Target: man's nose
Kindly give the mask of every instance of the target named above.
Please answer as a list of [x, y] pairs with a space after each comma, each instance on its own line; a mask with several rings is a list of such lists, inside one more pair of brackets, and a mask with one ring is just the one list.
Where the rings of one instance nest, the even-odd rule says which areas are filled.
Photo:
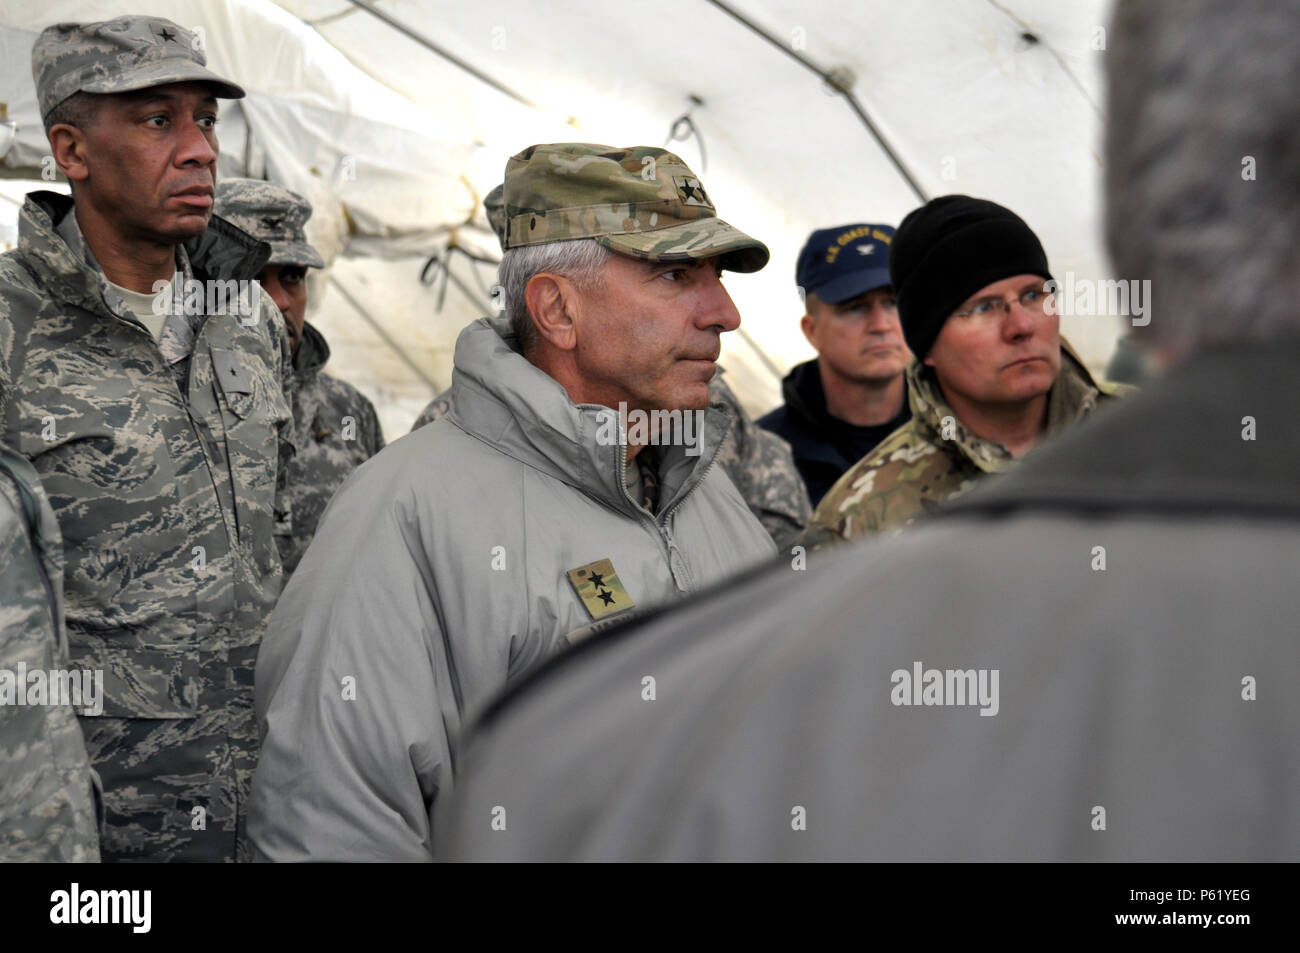
[[1010, 310], [1004, 316], [1002, 327], [1003, 336], [1009, 340], [1032, 335], [1037, 325], [1034, 316], [1017, 300], [1010, 302]]
[[209, 142], [207, 132], [196, 121], [191, 120], [180, 123], [182, 140], [177, 151], [177, 164], [195, 163], [201, 166], [211, 165], [217, 159], [218, 151], [215, 142]]
[[277, 279], [273, 278], [269, 279], [264, 277], [261, 280], [262, 287], [271, 297], [273, 301], [282, 314], [287, 314], [290, 302], [289, 296], [286, 291]]
[[700, 304], [700, 323], [707, 327], [717, 327], [723, 332], [736, 330], [741, 325], [741, 317], [727, 290], [717, 275], [710, 272], [705, 283]]
[[872, 333], [886, 333], [897, 329], [897, 311], [881, 303], [873, 303], [867, 311], [866, 324], [867, 330]]

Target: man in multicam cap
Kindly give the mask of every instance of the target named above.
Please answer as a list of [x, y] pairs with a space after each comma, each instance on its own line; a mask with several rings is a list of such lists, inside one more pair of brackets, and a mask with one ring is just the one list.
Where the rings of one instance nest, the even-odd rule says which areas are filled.
[[[748, 504], [751, 511], [769, 533], [780, 550], [784, 550], [794, 542], [811, 517], [811, 501], [788, 444], [775, 434], [759, 427], [743, 408], [739, 399], [725, 382], [723, 368], [719, 367], [709, 384], [709, 404], [723, 403], [732, 419], [732, 425], [715, 460], [727, 473]], [[483, 200], [488, 219], [505, 249], [503, 186], [496, 186]], [[448, 388], [432, 400], [417, 418], [411, 430], [430, 424], [450, 410], [452, 389]], [[295, 519], [301, 511], [295, 504]]]
[[293, 572], [310, 543], [320, 516], [333, 494], [351, 472], [385, 446], [375, 406], [352, 385], [323, 371], [331, 352], [322, 333], [305, 319], [308, 302], [306, 268], [324, 268], [324, 262], [305, 236], [305, 224], [313, 212], [310, 203], [299, 194], [264, 181], [238, 178], [223, 180], [216, 189], [216, 213], [271, 247], [271, 256], [258, 276], [262, 289], [269, 294], [285, 318], [291, 344], [296, 385], [293, 415], [299, 429], [297, 452], [289, 463], [288, 490], [293, 518], [292, 535], [276, 536], [286, 576]]
[[430, 860], [434, 801], [453, 781], [452, 752], [466, 713], [481, 706], [508, 681], [575, 640], [654, 606], [670, 603], [772, 556], [775, 547], [721, 467], [713, 465], [730, 420], [708, 400], [722, 333], [739, 326], [739, 314], [719, 279], [722, 270], [755, 271], [769, 259], [765, 246], [719, 219], [700, 182], [677, 157], [660, 149], [560, 144], [529, 147], [508, 162], [505, 178], [506, 248], [500, 268], [506, 315], [477, 321], [462, 332], [455, 348], [451, 411], [376, 455], [338, 491], [273, 616], [257, 667], [257, 709], [264, 742], [250, 806], [250, 836], [261, 855], [276, 860]]
[[0, 438], [32, 462], [49, 494], [65, 544], [68, 635], [73, 666], [103, 672], [103, 712], [80, 718], [90, 760], [103, 779], [106, 820], [101, 843], [104, 860], [234, 860], [258, 743], [252, 712], [252, 672], [260, 636], [280, 590], [281, 568], [273, 534], [287, 531], [286, 464], [293, 447], [291, 354], [284, 322], [271, 300], [250, 285], [267, 258], [268, 247], [212, 215], [217, 153], [217, 97], [242, 97], [242, 89], [211, 72], [191, 32], [163, 18], [126, 16], [105, 22], [55, 25], [41, 32], [32, 50], [33, 74], [53, 157], [71, 182], [72, 196], [31, 192], [21, 212], [19, 249], [0, 257]]

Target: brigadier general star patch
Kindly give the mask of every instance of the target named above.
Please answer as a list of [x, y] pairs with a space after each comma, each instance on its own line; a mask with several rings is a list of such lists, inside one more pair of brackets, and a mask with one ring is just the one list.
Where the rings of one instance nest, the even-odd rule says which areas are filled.
[[636, 605], [627, 593], [609, 559], [605, 558], [568, 571], [567, 575], [576, 593], [593, 620], [598, 620], [618, 612], [632, 608]]

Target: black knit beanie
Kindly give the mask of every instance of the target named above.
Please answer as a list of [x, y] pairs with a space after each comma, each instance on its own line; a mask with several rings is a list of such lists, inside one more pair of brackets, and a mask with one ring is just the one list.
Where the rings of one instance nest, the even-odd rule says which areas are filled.
[[948, 317], [965, 300], [988, 284], [1020, 274], [1034, 274], [1050, 280], [1046, 255], [1036, 235], [1019, 216], [999, 204], [963, 195], [940, 196], [908, 214], [899, 226], [890, 247], [889, 268], [904, 337], [918, 360], [925, 358]]

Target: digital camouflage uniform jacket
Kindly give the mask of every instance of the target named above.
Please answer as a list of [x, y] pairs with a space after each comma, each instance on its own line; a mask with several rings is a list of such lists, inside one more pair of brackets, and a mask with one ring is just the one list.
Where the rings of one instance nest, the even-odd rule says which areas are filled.
[[[252, 709], [252, 677], [259, 639], [280, 591], [282, 571], [274, 536], [290, 517], [283, 486], [293, 437], [291, 355], [283, 319], [266, 294], [248, 314], [173, 311], [158, 343], [112, 292], [79, 233], [70, 197], [40, 191], [29, 195], [21, 212], [19, 248], [0, 257], [0, 438], [34, 463], [56, 514], [64, 541], [67, 626], [73, 666], [103, 670], [103, 714], [81, 719], [90, 760], [103, 780], [106, 818], [101, 844], [104, 859], [232, 859], [258, 747]], [[203, 234], [176, 252], [183, 279], [251, 279], [270, 250], [216, 216]]]
[[[65, 703], [20, 704], [0, 684], [0, 862], [99, 861], [100, 853], [91, 771], [74, 709]], [[25, 693], [32, 673], [67, 669], [67, 644], [63, 613], [63, 571], [57, 523], [35, 471], [28, 460], [0, 445], [0, 680], [10, 679], [9, 688]]]
[[[908, 392], [912, 418], [845, 473], [822, 500], [800, 542], [812, 547], [900, 529], [968, 490], [987, 474], [1004, 473], [1018, 462], [1003, 445], [970, 434], [944, 399], [933, 372], [915, 360], [907, 370]], [[1062, 339], [1060, 373], [1048, 396], [1047, 437], [1051, 437], [1082, 420], [1100, 404], [1131, 391], [1131, 387], [1095, 380], [1067, 343]]]
[[[780, 437], [758, 426], [745, 412], [738, 399], [723, 379], [723, 372], [721, 367], [709, 383], [710, 404], [724, 404], [732, 419], [732, 425], [716, 458], [717, 464], [723, 467], [755, 516], [769, 533], [779, 550], [784, 552], [797, 538], [809, 521], [811, 506], [805, 485], [796, 467], [789, 445]], [[447, 389], [427, 405], [412, 427], [413, 431], [438, 419], [451, 408], [451, 390]]]
[[293, 517], [292, 534], [277, 537], [286, 576], [296, 568], [312, 539], [321, 515], [333, 494], [352, 471], [386, 445], [374, 405], [352, 385], [323, 371], [331, 352], [320, 330], [305, 322], [302, 339], [293, 360], [296, 383], [294, 417], [298, 427], [297, 452], [289, 465], [288, 490]]

